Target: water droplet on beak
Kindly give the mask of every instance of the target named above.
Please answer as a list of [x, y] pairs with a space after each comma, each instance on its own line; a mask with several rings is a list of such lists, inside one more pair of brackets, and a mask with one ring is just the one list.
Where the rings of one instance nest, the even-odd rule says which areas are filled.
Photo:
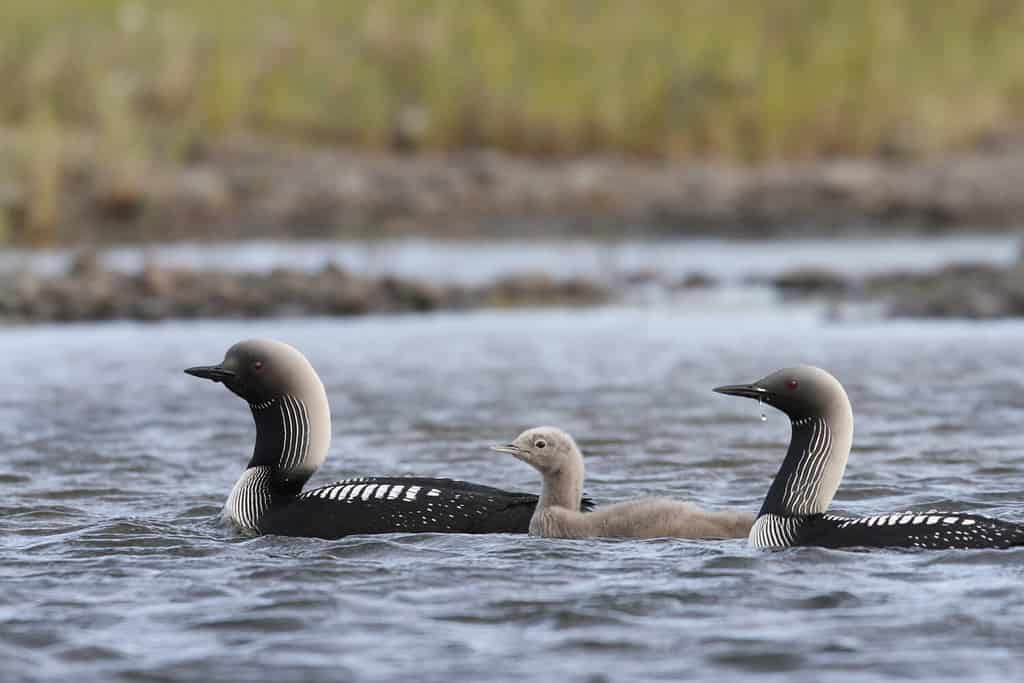
[[758, 406], [760, 413], [760, 420], [763, 422], [767, 420], [766, 415], [762, 400], [759, 396], [758, 401]]

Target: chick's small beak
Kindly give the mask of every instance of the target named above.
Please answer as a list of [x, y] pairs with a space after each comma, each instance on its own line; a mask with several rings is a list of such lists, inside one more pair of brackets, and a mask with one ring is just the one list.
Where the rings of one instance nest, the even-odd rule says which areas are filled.
[[719, 393], [727, 395], [758, 399], [767, 398], [768, 390], [756, 384], [736, 384], [734, 385], [725, 385], [714, 388], [713, 391]]
[[497, 452], [508, 453], [514, 455], [518, 455], [522, 453], [522, 449], [514, 444], [507, 444], [505, 445], [494, 445], [490, 446], [490, 449]]

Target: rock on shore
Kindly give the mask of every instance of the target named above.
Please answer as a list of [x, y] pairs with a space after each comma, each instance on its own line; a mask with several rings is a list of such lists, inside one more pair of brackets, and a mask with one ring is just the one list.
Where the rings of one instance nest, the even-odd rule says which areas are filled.
[[985, 319], [1024, 317], [1024, 262], [1007, 266], [984, 264], [956, 264], [922, 272], [893, 272], [870, 276], [862, 279], [849, 279], [823, 269], [800, 269], [777, 276], [772, 282], [785, 297], [824, 297], [834, 301], [880, 302], [889, 318], [940, 318]]
[[611, 292], [601, 285], [581, 279], [556, 280], [543, 275], [510, 276], [486, 286], [437, 285], [391, 276], [375, 278], [359, 277], [333, 265], [316, 272], [278, 269], [266, 274], [171, 269], [149, 264], [140, 273], [128, 274], [106, 270], [92, 253], [79, 256], [66, 274], [46, 278], [27, 272], [0, 274], [0, 320], [11, 322], [31, 322], [127, 319], [134, 320], [158, 320], [170, 318], [213, 318], [359, 315], [372, 313], [417, 312], [494, 307], [560, 305], [577, 306], [607, 302]]
[[926, 273], [892, 273], [868, 279], [864, 284], [865, 296], [887, 302], [890, 317], [990, 319], [1024, 316], [1024, 267], [1020, 264], [1008, 267], [966, 264], [945, 267]]
[[[0, 322], [53, 322], [95, 320], [156, 320], [180, 318], [254, 318], [292, 316], [335, 316], [537, 306], [591, 306], [624, 299], [639, 290], [670, 295], [677, 291], [720, 287], [720, 282], [704, 274], [694, 272], [684, 277], [652, 271], [629, 272], [605, 284], [584, 278], [556, 279], [543, 273], [520, 273], [478, 286], [433, 283], [392, 276], [370, 277], [356, 275], [331, 264], [318, 271], [279, 269], [264, 273], [179, 269], [149, 263], [135, 274], [106, 269], [92, 252], [79, 255], [65, 274], [47, 277], [29, 272], [0, 273]], [[1024, 316], [1024, 263], [1008, 265], [974, 264], [951, 265], [924, 272], [893, 272], [852, 279], [824, 268], [802, 267], [750, 283], [774, 288], [784, 300], [814, 298], [839, 303], [876, 303], [891, 317], [988, 319]]]

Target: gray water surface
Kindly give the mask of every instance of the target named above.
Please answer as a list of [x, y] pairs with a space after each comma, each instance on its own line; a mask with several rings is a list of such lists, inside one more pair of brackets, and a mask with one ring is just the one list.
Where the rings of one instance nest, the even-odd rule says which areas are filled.
[[540, 681], [735, 680], [750, 674], [777, 681], [913, 679], [1017, 680], [1024, 664], [1024, 551], [752, 551], [741, 541], [559, 541], [508, 535], [393, 535], [325, 540], [239, 536], [221, 524], [218, 511], [252, 450], [253, 429], [246, 405], [221, 387], [183, 375], [183, 367], [219, 360], [230, 343], [251, 336], [275, 336], [301, 347], [323, 376], [335, 416], [331, 457], [312, 483], [358, 474], [441, 474], [532, 491], [539, 483], [532, 469], [485, 448], [536, 424], [558, 424], [576, 435], [587, 457], [589, 494], [602, 503], [643, 495], [672, 495], [709, 506], [757, 509], [785, 450], [789, 423], [777, 412], [762, 423], [755, 403], [711, 393], [714, 385], [752, 380], [788, 363], [809, 362], [830, 368], [848, 386], [857, 418], [855, 449], [833, 510], [867, 514], [906, 509], [969, 509], [1024, 522], [1024, 324], [888, 323], [827, 324], [811, 310], [723, 311], [611, 308], [584, 312], [551, 311], [362, 319], [12, 328], [0, 334], [0, 680], [265, 681]]
[[[500, 277], [528, 272], [541, 272], [563, 278], [573, 276], [602, 280], [626, 273], [641, 271], [673, 276], [701, 272], [730, 284], [749, 277], [763, 278], [801, 267], [825, 268], [851, 278], [898, 270], [927, 270], [951, 263], [982, 263], [1006, 266], [1018, 261], [1020, 240], [1017, 234], [956, 234], [932, 237], [891, 237], [771, 240], [680, 239], [650, 240], [501, 241], [487, 242], [404, 239], [373, 241], [259, 241], [216, 243], [178, 243], [112, 248], [99, 253], [104, 266], [129, 273], [140, 270], [147, 261], [173, 267], [265, 273], [279, 267], [318, 271], [331, 263], [361, 274], [403, 276], [427, 281], [482, 285]], [[64, 272], [74, 256], [70, 250], [0, 250], [0, 272], [27, 268], [43, 275]]]

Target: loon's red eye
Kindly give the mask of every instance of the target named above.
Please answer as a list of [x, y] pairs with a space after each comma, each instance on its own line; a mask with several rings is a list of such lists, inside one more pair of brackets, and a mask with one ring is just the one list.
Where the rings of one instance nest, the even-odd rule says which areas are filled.
[[791, 390], [794, 390], [798, 388], [799, 384], [797, 380], [795, 379], [791, 379], [786, 382], [786, 386]]
[[257, 360], [252, 362], [251, 366], [253, 370], [258, 372], [258, 371], [262, 370], [263, 366], [263, 362], [259, 360]]

